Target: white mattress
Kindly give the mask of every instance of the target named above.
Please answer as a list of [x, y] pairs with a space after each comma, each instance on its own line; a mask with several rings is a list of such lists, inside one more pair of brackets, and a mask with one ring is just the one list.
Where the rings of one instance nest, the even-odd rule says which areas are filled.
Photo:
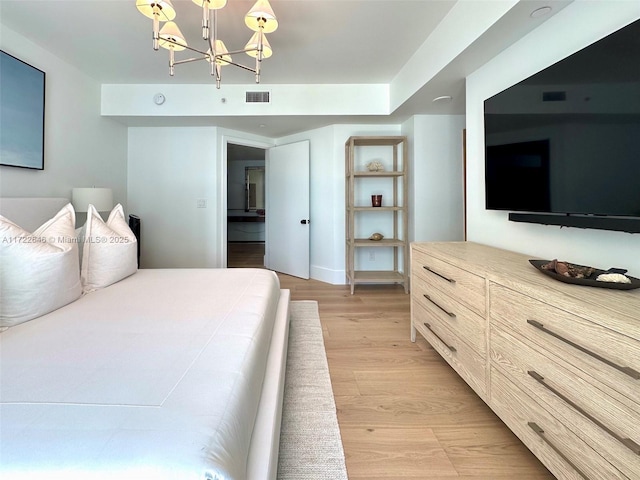
[[52, 313], [0, 333], [0, 476], [3, 480], [28, 478], [49, 479], [244, 479], [253, 426], [257, 411], [279, 294], [278, 278], [272, 271], [244, 269], [214, 270], [142, 270], [117, 284], [92, 293]]

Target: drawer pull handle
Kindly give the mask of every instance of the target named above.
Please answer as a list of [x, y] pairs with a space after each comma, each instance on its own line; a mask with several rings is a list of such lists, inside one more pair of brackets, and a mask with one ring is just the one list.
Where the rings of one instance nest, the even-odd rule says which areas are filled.
[[535, 320], [528, 319], [527, 323], [573, 347], [614, 368], [631, 377], [637, 380], [640, 379], [640, 372], [639, 372], [632, 368], [619, 365], [589, 350], [582, 346], [571, 341], [544, 327], [542, 323]]
[[452, 318], [456, 318], [456, 314], [452, 312], [450, 312], [444, 308], [436, 302], [429, 296], [427, 294], [423, 294], [424, 297], [442, 311]]
[[456, 352], [457, 351], [455, 347], [447, 344], [432, 328], [430, 324], [426, 323], [424, 323], [425, 327], [443, 344], [452, 352]]
[[429, 267], [425, 265], [424, 264], [423, 268], [428, 271], [445, 280], [449, 282], [450, 283], [455, 284], [456, 282], [455, 280], [447, 277], [435, 271]]
[[635, 455], [640, 455], [640, 446], [631, 439], [621, 437], [597, 419], [595, 418], [563, 394], [546, 382], [543, 376], [534, 371], [528, 371], [527, 373], [545, 388], [550, 391], [582, 415], [588, 419], [632, 451]]
[[534, 422], [528, 422], [528, 426], [552, 449], [584, 479], [588, 480], [588, 478], [581, 470], [577, 468], [575, 464], [571, 461], [561, 452], [559, 448], [554, 445], [548, 438], [544, 436], [545, 431]]

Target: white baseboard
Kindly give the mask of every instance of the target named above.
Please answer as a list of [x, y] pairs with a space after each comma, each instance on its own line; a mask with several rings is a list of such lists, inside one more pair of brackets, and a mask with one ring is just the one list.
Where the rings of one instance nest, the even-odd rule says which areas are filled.
[[310, 278], [327, 283], [335, 285], [343, 285], [347, 284], [346, 274], [344, 270], [334, 270], [323, 267], [318, 266], [310, 265]]

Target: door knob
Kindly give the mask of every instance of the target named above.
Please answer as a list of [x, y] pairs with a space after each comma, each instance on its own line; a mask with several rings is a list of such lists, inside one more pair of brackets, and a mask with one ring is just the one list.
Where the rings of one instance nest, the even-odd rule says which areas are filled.
[[305, 224], [309, 224], [310, 222], [310, 220], [303, 219], [299, 222], [304, 225]]

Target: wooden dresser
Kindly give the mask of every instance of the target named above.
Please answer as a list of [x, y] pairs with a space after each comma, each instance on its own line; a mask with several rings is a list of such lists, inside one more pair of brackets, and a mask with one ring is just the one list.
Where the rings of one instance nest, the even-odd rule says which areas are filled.
[[416, 330], [422, 335], [546, 466], [558, 479], [640, 479], [640, 290], [624, 291], [572, 285], [559, 282], [539, 272], [528, 263], [529, 256], [469, 242], [415, 243], [411, 245], [411, 337], [415, 341]]

